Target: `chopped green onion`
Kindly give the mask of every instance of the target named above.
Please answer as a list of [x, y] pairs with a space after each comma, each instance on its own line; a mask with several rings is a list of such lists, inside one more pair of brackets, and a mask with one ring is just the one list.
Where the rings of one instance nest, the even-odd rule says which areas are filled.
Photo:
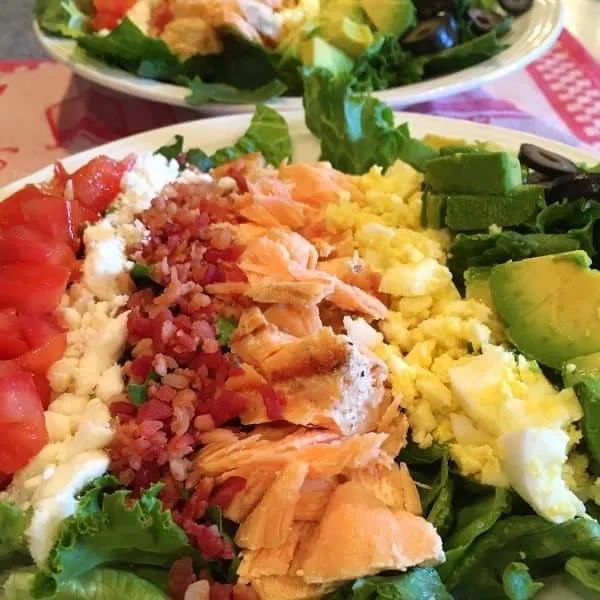
[[140, 406], [146, 402], [147, 398], [147, 382], [142, 384], [129, 384], [127, 388], [128, 393], [131, 403], [137, 406]]
[[236, 323], [232, 320], [223, 317], [217, 316], [217, 338], [221, 346], [226, 346], [228, 345], [232, 335], [236, 328]]

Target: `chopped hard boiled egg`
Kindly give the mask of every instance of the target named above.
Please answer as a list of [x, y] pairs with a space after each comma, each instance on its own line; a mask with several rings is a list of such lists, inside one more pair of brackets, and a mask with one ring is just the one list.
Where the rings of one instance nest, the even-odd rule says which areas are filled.
[[567, 449], [569, 438], [565, 432], [558, 428], [529, 427], [504, 434], [500, 440], [503, 468], [510, 484], [525, 501], [532, 506], [537, 513], [554, 523], [560, 523], [585, 514], [585, 505], [568, 487], [562, 476], [563, 467], [567, 459]]

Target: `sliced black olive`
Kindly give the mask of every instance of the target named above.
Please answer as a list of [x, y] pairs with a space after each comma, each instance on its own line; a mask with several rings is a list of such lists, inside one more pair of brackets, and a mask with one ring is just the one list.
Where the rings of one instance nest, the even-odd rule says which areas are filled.
[[546, 175], [535, 171], [531, 171], [527, 176], [525, 182], [528, 184], [532, 184], [541, 185], [547, 188], [551, 186], [554, 180]]
[[533, 0], [499, 0], [499, 3], [504, 10], [508, 13], [512, 15], [520, 15], [526, 12], [531, 8], [533, 4]]
[[535, 145], [536, 144], [521, 144], [518, 156], [519, 160], [528, 167], [533, 170], [553, 178], [576, 173], [580, 170], [575, 163], [565, 157]]
[[505, 17], [499, 13], [489, 10], [474, 8], [470, 8], [467, 12], [467, 16], [472, 25], [472, 31], [477, 35], [482, 35], [490, 32], [505, 21]]
[[564, 175], [554, 180], [552, 184], [545, 192], [546, 199], [548, 203], [556, 203], [565, 200], [575, 200], [581, 198], [592, 200], [600, 201], [600, 173], [594, 173], [580, 172], [575, 174]]
[[402, 46], [407, 50], [416, 55], [421, 55], [435, 53], [455, 46], [458, 42], [458, 27], [456, 19], [449, 13], [443, 13], [435, 17], [423, 21], [416, 27], [407, 33], [401, 40]]
[[422, 20], [428, 19], [444, 11], [455, 13], [458, 5], [458, 0], [413, 0], [413, 3], [416, 9], [419, 19]]

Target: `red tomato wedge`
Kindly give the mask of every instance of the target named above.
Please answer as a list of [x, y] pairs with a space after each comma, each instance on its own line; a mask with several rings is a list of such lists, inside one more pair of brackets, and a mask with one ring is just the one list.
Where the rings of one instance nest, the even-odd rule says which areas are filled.
[[35, 456], [48, 441], [48, 436], [45, 424], [42, 404], [35, 387], [32, 375], [23, 370], [18, 370], [0, 377], [0, 472], [10, 474], [23, 467]]
[[19, 357], [18, 362], [25, 368], [36, 374], [46, 375], [50, 367], [62, 357], [65, 351], [67, 344], [67, 337], [66, 333], [60, 333], [50, 338], [41, 346], [28, 351]]
[[52, 265], [4, 265], [0, 266], [0, 308], [14, 307], [19, 311], [35, 314], [51, 313], [56, 309], [69, 279], [70, 270], [62, 266]]
[[75, 259], [74, 253], [71, 247], [64, 242], [57, 239], [53, 239], [41, 232], [27, 225], [15, 225], [4, 230], [0, 229], [0, 264], [12, 264], [27, 263], [57, 265], [61, 265], [70, 269]]
[[83, 220], [96, 220], [101, 213], [113, 202], [120, 190], [121, 180], [126, 171], [130, 169], [134, 163], [134, 158], [127, 158], [121, 161], [117, 161], [105, 156], [100, 156], [95, 158], [71, 175], [71, 180], [73, 184], [73, 193], [75, 200], [80, 204]]
[[19, 313], [17, 317], [19, 330], [22, 337], [28, 344], [28, 349], [34, 349], [44, 345], [52, 338], [60, 334], [64, 333], [64, 328], [60, 326], [56, 319], [53, 315], [39, 315], [35, 314]]
[[11, 308], [0, 309], [0, 360], [5, 360], [17, 357], [29, 350], [29, 346], [22, 334], [16, 309]]

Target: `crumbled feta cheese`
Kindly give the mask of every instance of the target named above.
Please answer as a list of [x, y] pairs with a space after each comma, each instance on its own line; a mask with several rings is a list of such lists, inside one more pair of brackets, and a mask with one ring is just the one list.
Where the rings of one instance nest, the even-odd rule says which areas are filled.
[[196, 184], [205, 183], [210, 184], [212, 181], [212, 177], [207, 173], [203, 173], [195, 170], [189, 169], [184, 169], [179, 176], [178, 181], [182, 183], [189, 184]]

